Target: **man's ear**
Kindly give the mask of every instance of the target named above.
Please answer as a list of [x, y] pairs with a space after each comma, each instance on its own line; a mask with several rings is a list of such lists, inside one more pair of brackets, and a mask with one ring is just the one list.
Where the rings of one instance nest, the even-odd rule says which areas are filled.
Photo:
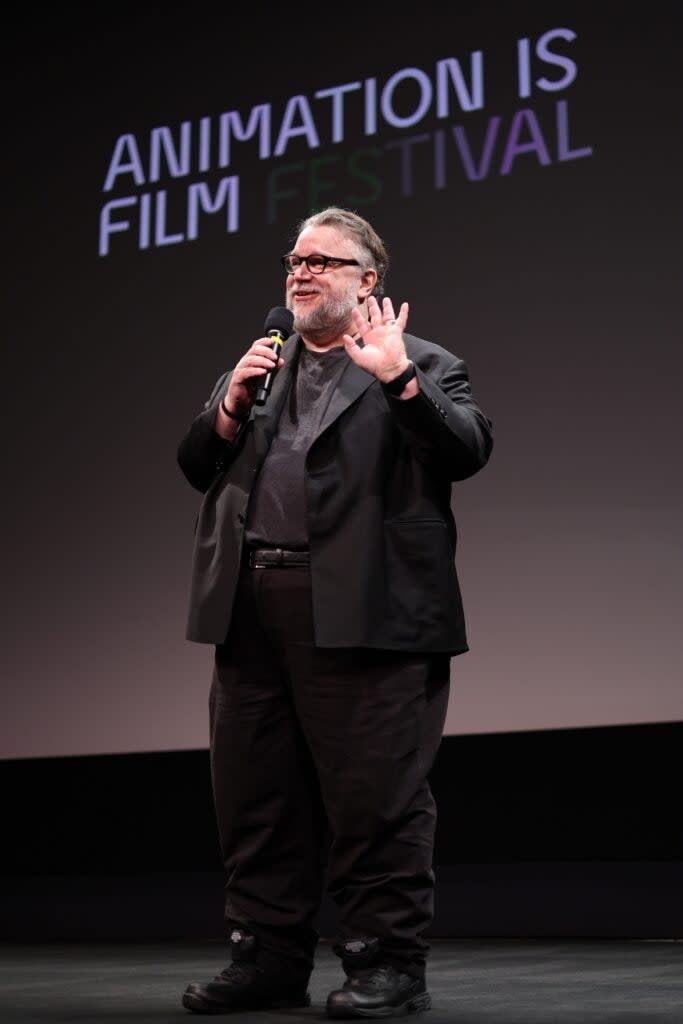
[[372, 292], [377, 282], [377, 273], [374, 269], [370, 268], [362, 272], [358, 290], [358, 300], [360, 304], [366, 300]]

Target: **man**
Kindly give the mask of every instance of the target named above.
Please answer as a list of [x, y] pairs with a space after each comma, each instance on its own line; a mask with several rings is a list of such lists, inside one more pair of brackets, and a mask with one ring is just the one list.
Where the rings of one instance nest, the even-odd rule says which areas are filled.
[[[305, 1006], [317, 935], [314, 926], [325, 881], [341, 912], [336, 952], [341, 958], [347, 981], [328, 996], [330, 1018], [388, 1016], [427, 1009], [425, 932], [433, 917], [434, 802], [426, 779], [439, 744], [447, 707], [450, 657], [468, 649], [454, 561], [455, 529], [450, 507], [451, 481], [470, 477], [487, 462], [492, 443], [489, 423], [472, 398], [465, 363], [444, 349], [405, 333], [408, 303], [396, 314], [390, 298], [380, 300], [389, 257], [372, 226], [353, 212], [331, 207], [304, 220], [293, 249], [283, 260], [294, 332], [278, 356], [269, 338], [258, 338], [216, 387], [179, 447], [178, 461], [189, 482], [205, 494], [197, 522], [188, 639], [216, 644], [211, 700], [211, 766], [218, 827], [227, 876], [226, 921], [232, 944], [232, 963], [212, 981], [188, 986], [182, 1004], [196, 1012], [227, 1012], [245, 1007]], [[271, 393], [264, 405], [255, 405], [255, 392], [268, 372], [276, 372]]]

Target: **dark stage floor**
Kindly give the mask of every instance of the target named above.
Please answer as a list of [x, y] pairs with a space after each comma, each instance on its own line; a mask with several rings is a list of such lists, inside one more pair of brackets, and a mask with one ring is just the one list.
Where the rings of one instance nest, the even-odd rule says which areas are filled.
[[[438, 941], [434, 943], [428, 980], [434, 1006], [425, 1018], [425, 1024], [489, 1024], [647, 1024], [683, 1022], [683, 942], [645, 941], [506, 940]], [[91, 1024], [136, 1024], [207, 1019], [186, 1013], [180, 1005], [180, 995], [187, 981], [205, 979], [226, 965], [224, 946], [215, 942], [169, 943], [106, 943], [3, 946], [0, 973], [0, 1024], [82, 1021]], [[231, 1016], [251, 1024], [310, 1022], [323, 1019], [326, 993], [341, 982], [339, 963], [327, 945], [321, 944], [310, 987], [313, 1004], [308, 1010], [244, 1013]]]

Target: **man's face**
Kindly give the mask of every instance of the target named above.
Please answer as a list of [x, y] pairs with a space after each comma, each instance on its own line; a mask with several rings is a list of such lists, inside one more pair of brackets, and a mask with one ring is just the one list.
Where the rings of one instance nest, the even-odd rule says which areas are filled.
[[[368, 287], [362, 266], [330, 266], [321, 274], [312, 274], [303, 262], [297, 270], [287, 276], [286, 293], [286, 303], [294, 314], [294, 329], [304, 336], [319, 337], [337, 336], [349, 329], [352, 323], [350, 311], [364, 301], [372, 286]], [[292, 253], [302, 257], [317, 254], [348, 259], [358, 259], [361, 263], [359, 250], [352, 240], [332, 226], [306, 228], [298, 237]]]

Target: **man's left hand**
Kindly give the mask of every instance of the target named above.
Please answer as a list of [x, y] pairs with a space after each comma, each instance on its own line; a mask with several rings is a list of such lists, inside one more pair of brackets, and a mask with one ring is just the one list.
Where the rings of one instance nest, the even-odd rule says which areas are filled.
[[406, 352], [403, 334], [407, 322], [409, 309], [408, 303], [402, 303], [398, 317], [395, 315], [392, 301], [387, 297], [383, 298], [381, 310], [375, 296], [370, 296], [368, 302], [369, 322], [358, 309], [353, 309], [352, 315], [362, 346], [348, 334], [344, 335], [344, 344], [347, 354], [360, 367], [383, 383], [389, 382], [399, 376], [406, 368], [409, 362]]

